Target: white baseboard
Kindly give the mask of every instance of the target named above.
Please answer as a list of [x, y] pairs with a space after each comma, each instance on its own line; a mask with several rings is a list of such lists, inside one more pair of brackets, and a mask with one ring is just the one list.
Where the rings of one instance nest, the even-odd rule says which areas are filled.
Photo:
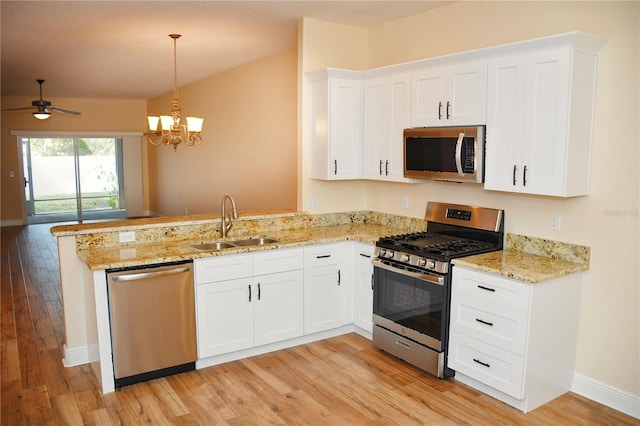
[[62, 362], [65, 367], [72, 367], [80, 365], [87, 364], [95, 360], [97, 347], [92, 350], [91, 347], [84, 347], [68, 348], [65, 344], [63, 348], [64, 353], [64, 357]]
[[574, 374], [571, 391], [599, 403], [638, 419], [640, 419], [640, 396], [634, 395], [629, 393], [612, 387], [608, 385], [585, 376]]

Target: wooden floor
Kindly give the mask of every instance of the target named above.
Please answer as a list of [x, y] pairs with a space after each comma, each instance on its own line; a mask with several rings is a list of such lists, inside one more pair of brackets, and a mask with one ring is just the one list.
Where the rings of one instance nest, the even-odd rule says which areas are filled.
[[4, 227], [1, 232], [1, 425], [162, 424], [188, 424], [195, 425], [228, 424], [358, 425], [371, 424], [398, 425], [424, 424], [437, 425], [471, 424], [476, 425], [511, 425], [515, 424], [548, 425], [580, 424], [585, 425], [639, 425], [639, 421], [577, 395], [570, 393], [526, 415], [453, 380], [438, 380], [379, 351], [367, 340], [355, 334], [343, 336], [274, 353], [125, 387], [111, 394], [102, 395], [96, 377], [88, 366], [66, 368], [62, 367], [63, 319], [55, 240], [49, 233], [50, 225], [33, 225], [25, 227]]

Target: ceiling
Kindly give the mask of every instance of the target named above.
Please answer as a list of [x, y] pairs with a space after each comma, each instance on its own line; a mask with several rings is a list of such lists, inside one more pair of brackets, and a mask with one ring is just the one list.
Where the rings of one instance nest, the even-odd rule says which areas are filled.
[[177, 43], [178, 86], [184, 85], [235, 67], [288, 50], [297, 44], [297, 22], [302, 16], [361, 27], [374, 26], [451, 3], [447, 1], [231, 1], [46, 1], [2, 0], [0, 4], [1, 22], [1, 94], [16, 96], [38, 96], [38, 86], [35, 80], [41, 78], [46, 80], [43, 86], [43, 97], [110, 98], [147, 99], [169, 91], [173, 88], [173, 43], [168, 33], [183, 34]]

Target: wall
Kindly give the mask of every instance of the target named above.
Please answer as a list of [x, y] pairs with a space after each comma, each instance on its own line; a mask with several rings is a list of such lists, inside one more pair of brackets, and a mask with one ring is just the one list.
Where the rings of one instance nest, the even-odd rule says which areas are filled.
[[[221, 200], [226, 192], [235, 197], [239, 212], [274, 210], [295, 210], [297, 194], [296, 168], [296, 119], [297, 53], [293, 50], [240, 67], [180, 88], [182, 116], [192, 115], [204, 118], [202, 144], [195, 148], [179, 146], [176, 152], [165, 146], [149, 146], [149, 170], [150, 208], [154, 214], [171, 215], [219, 212]], [[172, 92], [148, 101], [149, 114], [169, 114]]]
[[[0, 219], [3, 225], [15, 225], [22, 224], [22, 198], [24, 189], [20, 175], [22, 167], [19, 163], [17, 137], [11, 135], [11, 131], [19, 130], [24, 131], [62, 131], [77, 132], [81, 131], [94, 132], [138, 132], [144, 130], [144, 119], [146, 111], [146, 104], [144, 100], [87, 99], [65, 98], [46, 98], [56, 107], [83, 112], [81, 116], [76, 116], [54, 113], [46, 120], [38, 120], [33, 118], [30, 111], [16, 112], [2, 112], [0, 121], [1, 133], [1, 172]], [[29, 106], [36, 97], [30, 97], [2, 96], [2, 109]], [[14, 178], [9, 177], [10, 170], [16, 174]], [[34, 82], [34, 90], [38, 89]]]
[[[308, 179], [308, 170], [303, 171], [303, 199], [316, 191], [332, 195], [320, 198], [320, 211], [340, 211], [346, 198], [352, 201], [349, 207], [422, 217], [428, 200], [503, 208], [506, 212], [506, 231], [591, 246], [591, 268], [584, 275], [576, 375], [621, 391], [623, 398], [637, 399], [640, 394], [639, 241], [638, 209], [639, 205], [638, 143], [640, 110], [638, 104], [639, 2], [461, 2], [371, 29], [365, 42], [358, 33], [335, 45], [355, 45], [368, 52], [366, 68], [370, 68], [570, 31], [578, 30], [607, 38], [609, 43], [600, 51], [596, 96], [590, 196], [571, 199], [560, 199], [485, 191], [479, 186], [435, 182], [420, 184], [318, 182]], [[360, 63], [354, 65], [316, 39], [319, 35], [335, 31], [335, 24], [304, 20], [303, 55], [306, 63], [313, 63], [315, 70], [324, 66], [363, 69]], [[560, 213], [562, 230], [554, 232], [549, 230], [550, 213]], [[401, 209], [402, 195], [409, 196], [409, 209]], [[302, 149], [307, 150], [308, 139], [303, 136]]]

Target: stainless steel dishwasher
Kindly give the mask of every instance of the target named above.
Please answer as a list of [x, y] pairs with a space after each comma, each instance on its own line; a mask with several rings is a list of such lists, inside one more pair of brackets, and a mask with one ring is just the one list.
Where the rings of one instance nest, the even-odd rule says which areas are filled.
[[107, 271], [107, 278], [115, 386], [120, 387], [151, 379], [194, 369], [197, 356], [193, 270], [192, 262], [157, 265], [153, 267], [136, 268]]

